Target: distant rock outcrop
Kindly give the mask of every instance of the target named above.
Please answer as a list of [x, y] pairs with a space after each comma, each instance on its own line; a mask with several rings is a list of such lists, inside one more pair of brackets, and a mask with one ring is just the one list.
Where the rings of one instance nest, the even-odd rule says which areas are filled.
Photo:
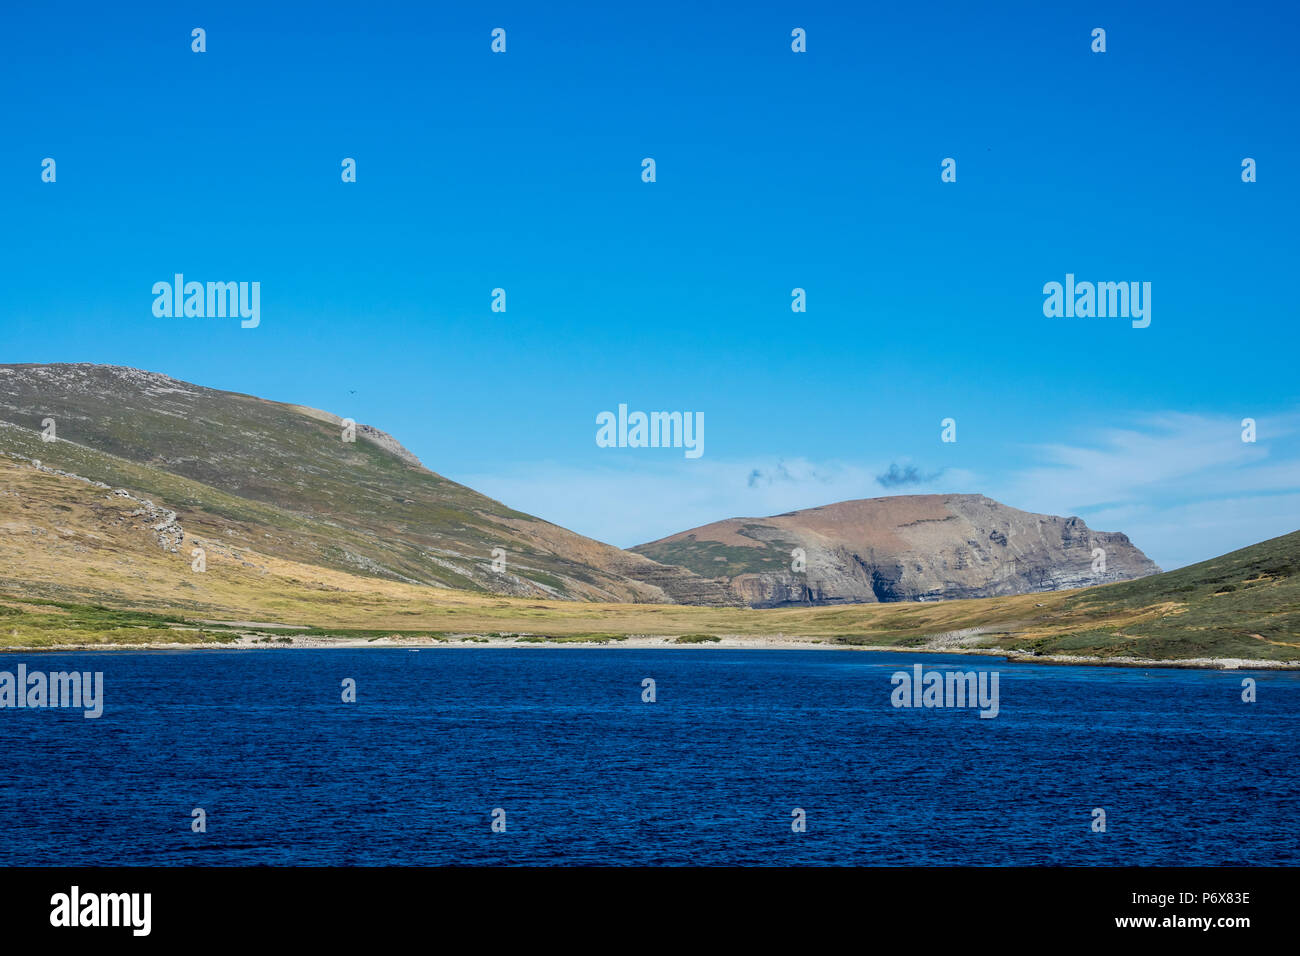
[[[139, 518], [148, 523], [160, 547], [172, 553], [177, 553], [185, 538], [184, 528], [178, 523], [178, 516], [176, 512], [156, 506], [151, 500], [140, 498], [123, 489], [113, 489], [111, 496], [124, 499], [140, 506], [134, 511], [127, 514], [127, 518]], [[26, 463], [38, 471], [59, 477], [74, 479], [101, 489], [110, 489], [108, 484], [62, 470], [46, 466], [39, 460], [11, 452], [0, 452], [9, 458]], [[12, 424], [0, 421], [0, 428], [16, 428]]]
[[660, 562], [681, 565], [701, 575], [725, 581], [739, 599], [754, 607], [793, 605], [945, 600], [1048, 591], [1130, 579], [1156, 573], [1160, 570], [1121, 533], [1091, 531], [1081, 519], [1034, 514], [1008, 507], [982, 495], [923, 495], [854, 500], [766, 518], [738, 518], [714, 523], [631, 549]]

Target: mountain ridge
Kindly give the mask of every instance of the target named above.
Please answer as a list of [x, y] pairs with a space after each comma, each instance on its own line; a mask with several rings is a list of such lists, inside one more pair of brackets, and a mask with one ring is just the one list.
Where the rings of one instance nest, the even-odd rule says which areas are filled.
[[902, 600], [947, 600], [1066, 589], [1156, 574], [1160, 570], [1123, 533], [1094, 531], [1081, 518], [1037, 514], [1016, 509], [981, 494], [932, 494], [853, 499], [762, 518], [730, 518], [689, 529], [629, 549], [724, 581], [746, 603], [757, 608], [797, 604], [879, 603]]

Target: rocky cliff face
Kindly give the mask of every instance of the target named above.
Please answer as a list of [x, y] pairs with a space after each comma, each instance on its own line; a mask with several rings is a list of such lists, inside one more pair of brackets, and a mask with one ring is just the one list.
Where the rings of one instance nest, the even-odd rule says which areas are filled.
[[923, 495], [856, 500], [760, 519], [731, 519], [681, 533], [631, 549], [663, 563], [679, 564], [701, 575], [724, 580], [739, 599], [754, 607], [793, 605], [947, 600], [1056, 590], [1136, 578], [1160, 571], [1123, 533], [1093, 531], [1080, 519], [1034, 514], [1013, 509], [981, 495]]

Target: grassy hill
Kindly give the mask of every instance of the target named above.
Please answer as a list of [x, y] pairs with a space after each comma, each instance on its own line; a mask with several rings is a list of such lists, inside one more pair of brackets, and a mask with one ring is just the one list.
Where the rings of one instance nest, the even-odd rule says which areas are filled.
[[[88, 479], [128, 489], [176, 512], [184, 530], [231, 548], [249, 548], [290, 561], [436, 587], [566, 599], [734, 603], [721, 588], [689, 573], [590, 539], [513, 509], [430, 471], [386, 433], [358, 424], [354, 442], [344, 441], [341, 419], [325, 412], [192, 385], [152, 373], [98, 365], [0, 365], [0, 449]], [[43, 442], [40, 433], [45, 419], [54, 419], [58, 441]], [[492, 568], [494, 548], [505, 549], [505, 572]]]
[[[1055, 649], [1082, 648], [1088, 653], [1121, 653], [1128, 647], [1139, 647], [1144, 655], [1160, 658], [1212, 652], [1217, 655], [1255, 657], [1267, 646], [1277, 659], [1297, 659], [1300, 651], [1300, 530], [1185, 568], [1145, 578], [1076, 592], [1066, 601], [1061, 612], [1085, 621], [1080, 630], [1052, 644]], [[1098, 621], [1095, 627], [1087, 626], [1090, 619]]]

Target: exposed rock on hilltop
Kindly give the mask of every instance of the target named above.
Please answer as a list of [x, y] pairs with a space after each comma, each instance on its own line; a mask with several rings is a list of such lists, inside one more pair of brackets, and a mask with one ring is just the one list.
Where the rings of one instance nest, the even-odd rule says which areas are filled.
[[[982, 495], [923, 495], [854, 500], [766, 518], [730, 518], [631, 549], [661, 562], [681, 565], [700, 575], [724, 580], [741, 600], [755, 607], [793, 605], [942, 600], [1047, 591], [1138, 578], [1160, 570], [1121, 533], [1092, 531], [1081, 519], [1032, 514], [1008, 507]], [[802, 548], [805, 571], [792, 570], [794, 550]], [[1104, 551], [1105, 570], [1094, 570], [1095, 549]]]

